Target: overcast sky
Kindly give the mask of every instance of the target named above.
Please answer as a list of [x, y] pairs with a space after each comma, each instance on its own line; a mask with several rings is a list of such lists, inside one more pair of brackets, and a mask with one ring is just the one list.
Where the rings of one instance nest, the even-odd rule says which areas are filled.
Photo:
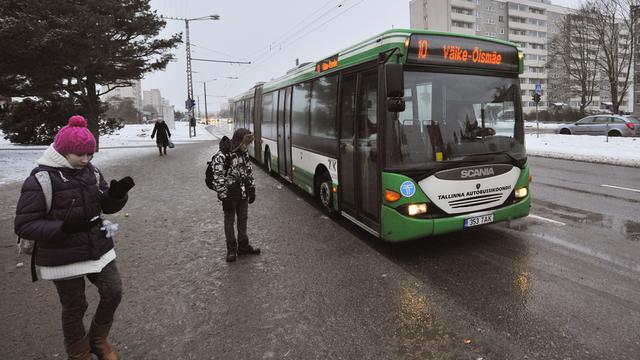
[[[151, 0], [151, 6], [161, 15], [185, 18], [193, 18], [215, 14], [221, 16], [219, 21], [190, 21], [190, 38], [192, 45], [192, 58], [232, 61], [250, 61], [252, 65], [242, 65], [192, 61], [194, 86], [194, 95], [200, 95], [202, 113], [204, 109], [203, 80], [218, 79], [207, 83], [207, 99], [209, 112], [219, 111], [219, 104], [247, 90], [257, 82], [270, 80], [283, 74], [295, 65], [296, 57], [301, 62], [316, 61], [334, 54], [345, 48], [391, 28], [409, 28], [409, 0], [270, 0], [266, 1], [246, 0], [217, 1], [203, 0]], [[141, 82], [144, 90], [158, 88], [162, 94], [177, 110], [184, 111], [184, 103], [187, 97], [185, 47], [184, 43], [174, 50], [176, 60], [168, 65], [165, 71], [150, 74]], [[184, 21], [168, 20], [163, 36], [185, 30]], [[576, 7], [581, 0], [552, 0], [553, 4]]]

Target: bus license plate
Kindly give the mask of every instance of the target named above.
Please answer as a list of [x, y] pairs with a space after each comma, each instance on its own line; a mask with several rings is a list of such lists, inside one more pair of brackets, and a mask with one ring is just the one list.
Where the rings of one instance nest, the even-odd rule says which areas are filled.
[[494, 221], [494, 215], [492, 214], [488, 214], [490, 215], [485, 215], [467, 218], [464, 221], [464, 228], [466, 228], [480, 225], [484, 224], [491, 223]]

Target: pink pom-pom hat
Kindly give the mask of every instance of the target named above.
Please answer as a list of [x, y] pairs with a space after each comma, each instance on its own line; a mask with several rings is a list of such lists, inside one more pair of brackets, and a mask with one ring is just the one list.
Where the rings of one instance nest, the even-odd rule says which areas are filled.
[[61, 128], [55, 136], [53, 145], [55, 150], [62, 155], [73, 154], [91, 154], [95, 152], [96, 148], [96, 141], [94, 137], [87, 127], [87, 122], [83, 116], [79, 115], [75, 115], [70, 117], [67, 125]]

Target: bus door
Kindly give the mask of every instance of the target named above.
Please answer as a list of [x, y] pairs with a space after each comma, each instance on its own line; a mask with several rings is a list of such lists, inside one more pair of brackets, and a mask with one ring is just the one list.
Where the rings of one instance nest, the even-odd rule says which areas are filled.
[[377, 111], [377, 101], [378, 71], [375, 69], [358, 74], [343, 75], [341, 86], [340, 103], [340, 151], [339, 186], [340, 192], [339, 197], [342, 210], [352, 217], [377, 231], [379, 216], [378, 152], [377, 145], [378, 130]]
[[277, 122], [278, 160], [278, 171], [281, 176], [290, 179], [291, 163], [291, 151], [290, 147], [291, 137], [291, 116], [290, 112], [291, 96], [291, 87], [279, 90], [278, 115]]
[[263, 156], [261, 140], [262, 136], [262, 130], [261, 132], [262, 123], [262, 119], [261, 117], [265, 115], [262, 112], [262, 102], [263, 96], [262, 85], [258, 85], [256, 88], [253, 114], [253, 131], [255, 140], [251, 146], [254, 150], [253, 151], [253, 157], [259, 162], [257, 163], [263, 164], [262, 156]]

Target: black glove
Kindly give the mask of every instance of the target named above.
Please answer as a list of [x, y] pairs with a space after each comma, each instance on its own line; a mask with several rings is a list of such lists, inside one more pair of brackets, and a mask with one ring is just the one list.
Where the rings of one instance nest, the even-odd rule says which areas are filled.
[[130, 189], [134, 187], [135, 183], [131, 177], [128, 176], [123, 178], [119, 181], [111, 180], [108, 194], [110, 198], [111, 197], [116, 199], [120, 199], [124, 197]]
[[248, 203], [251, 204], [255, 201], [255, 188], [250, 188], [248, 191]]
[[62, 226], [62, 230], [67, 234], [71, 234], [90, 231], [90, 229], [99, 224], [101, 224], [102, 220], [100, 217], [96, 217], [96, 218], [92, 220], [88, 219], [72, 220], [65, 220]]

